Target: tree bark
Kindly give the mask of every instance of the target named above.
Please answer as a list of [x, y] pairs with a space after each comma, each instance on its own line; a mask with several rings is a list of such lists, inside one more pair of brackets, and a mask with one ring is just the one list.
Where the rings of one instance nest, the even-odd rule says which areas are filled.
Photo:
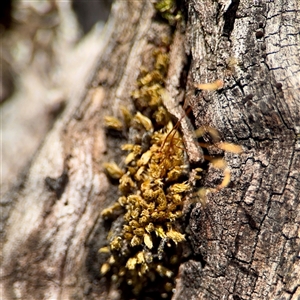
[[[219, 193], [212, 196], [208, 205], [208, 220], [199, 204], [192, 210], [190, 219], [191, 235], [194, 245], [194, 252], [204, 258], [202, 264], [196, 260], [182, 266], [180, 280], [184, 287], [176, 299], [298, 299], [300, 294], [299, 279], [300, 272], [299, 249], [299, 174], [300, 166], [299, 143], [300, 106], [299, 89], [299, 23], [296, 16], [299, 12], [299, 2], [266, 3], [262, 1], [228, 1], [229, 7], [208, 1], [189, 1], [188, 7], [189, 25], [187, 36], [189, 42], [192, 59], [189, 73], [190, 83], [210, 81], [221, 78], [226, 84], [219, 93], [198, 93], [190, 97], [197, 126], [208, 125], [215, 127], [221, 132], [224, 140], [243, 145], [245, 152], [240, 156], [225, 153], [225, 157], [232, 171], [231, 184]], [[195, 288], [190, 282], [187, 289], [185, 283], [192, 278], [197, 278], [198, 284]], [[200, 270], [197, 277], [191, 276], [195, 269]], [[233, 58], [235, 65], [230, 67]]]
[[[191, 205], [187, 219], [187, 237], [193, 252], [179, 268], [173, 299], [300, 299], [300, 235], [299, 231], [300, 151], [300, 76], [299, 1], [272, 2], [236, 0], [228, 1], [202, 1], [188, 0], [184, 6], [187, 21], [184, 42], [171, 45], [171, 57], [168, 86], [173, 97], [179, 99], [183, 91], [192, 109], [196, 126], [210, 126], [219, 130], [222, 140], [243, 146], [244, 152], [240, 155], [225, 152], [224, 157], [231, 170], [231, 183], [217, 193], [210, 193], [205, 208], [199, 203]], [[97, 253], [99, 248], [105, 245], [107, 232], [101, 216], [101, 211], [117, 200], [117, 187], [108, 180], [103, 169], [103, 163], [112, 160], [121, 161], [120, 139], [105, 134], [104, 115], [120, 116], [120, 105], [132, 107], [131, 94], [135, 87], [140, 68], [164, 36], [172, 34], [168, 25], [157, 21], [155, 9], [149, 0], [115, 2], [107, 26], [104, 46], [98, 50], [101, 55], [99, 68], [92, 81], [86, 96], [69, 106], [50, 132], [30, 166], [23, 184], [5, 196], [3, 203], [8, 207], [3, 244], [1, 282], [4, 299], [126, 299], [122, 292], [109, 288], [106, 278], [100, 276], [99, 268], [102, 262]], [[194, 88], [197, 83], [212, 82], [218, 78], [224, 82], [223, 88], [217, 91], [201, 91]], [[222, 180], [222, 172], [209, 166], [204, 186], [214, 186]], [[173, 36], [184, 34], [179, 26]], [[175, 49], [184, 46], [186, 54]]]

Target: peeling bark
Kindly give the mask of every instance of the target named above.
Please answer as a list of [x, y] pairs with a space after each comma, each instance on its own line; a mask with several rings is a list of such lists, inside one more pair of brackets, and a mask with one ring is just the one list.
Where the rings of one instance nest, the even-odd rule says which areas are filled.
[[[299, 213], [300, 169], [300, 96], [299, 4], [296, 0], [277, 3], [260, 1], [191, 1], [186, 1], [187, 23], [185, 43], [188, 61], [187, 80], [184, 87], [187, 100], [193, 110], [196, 126], [211, 126], [219, 130], [223, 140], [243, 145], [243, 155], [224, 153], [232, 174], [231, 184], [217, 193], [210, 194], [206, 208], [197, 203], [191, 207], [188, 217], [187, 235], [192, 247], [192, 254], [180, 267], [173, 299], [298, 299], [300, 295]], [[130, 95], [134, 88], [141, 64], [149, 58], [153, 45], [158, 45], [160, 36], [169, 34], [168, 27], [154, 21], [155, 11], [150, 1], [115, 1], [106, 32], [106, 41], [99, 63], [99, 68], [86, 96], [68, 108], [52, 129], [32, 163], [24, 181], [18, 190], [6, 195], [7, 203], [13, 203], [6, 221], [2, 255], [1, 284], [5, 299], [125, 299], [125, 296], [108, 287], [108, 282], [99, 274], [100, 261], [96, 251], [105, 244], [106, 228], [100, 216], [101, 210], [116, 200], [118, 188], [110, 183], [103, 171], [102, 163], [114, 159], [117, 163], [121, 161], [120, 137], [115, 138], [105, 134], [102, 118], [106, 115], [119, 116], [119, 105], [132, 106]], [[217, 79], [224, 80], [224, 88], [214, 92], [195, 90], [195, 83], [211, 82]], [[210, 185], [221, 179], [222, 173], [210, 167], [205, 184]]]

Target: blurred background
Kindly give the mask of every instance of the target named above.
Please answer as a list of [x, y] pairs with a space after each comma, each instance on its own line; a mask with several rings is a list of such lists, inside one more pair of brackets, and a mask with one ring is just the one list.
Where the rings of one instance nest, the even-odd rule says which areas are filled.
[[1, 197], [21, 180], [22, 176], [48, 132], [52, 127], [55, 121], [66, 107], [70, 106], [74, 97], [82, 97], [82, 88], [87, 86], [97, 66], [105, 25], [111, 9], [112, 0], [75, 0], [71, 1], [49, 0], [24, 1], [1, 0], [0, 5], [0, 115], [1, 137]]

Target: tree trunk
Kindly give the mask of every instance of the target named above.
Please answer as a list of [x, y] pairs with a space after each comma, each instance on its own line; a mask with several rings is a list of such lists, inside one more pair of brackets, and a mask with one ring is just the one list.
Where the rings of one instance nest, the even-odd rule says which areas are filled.
[[[101, 216], [101, 211], [117, 200], [117, 185], [112, 184], [103, 171], [103, 163], [113, 160], [121, 162], [120, 139], [105, 133], [104, 117], [108, 115], [119, 116], [121, 105], [133, 108], [131, 94], [135, 89], [141, 67], [166, 36], [174, 35], [170, 50], [170, 65], [166, 86], [172, 97], [179, 101], [183, 92], [187, 103], [191, 106], [196, 127], [207, 126], [215, 128], [220, 132], [222, 140], [241, 145], [244, 151], [241, 155], [225, 152], [224, 157], [231, 171], [231, 183], [217, 193], [209, 193], [205, 207], [199, 203], [191, 204], [187, 216], [186, 238], [191, 246], [191, 253], [180, 266], [172, 299], [300, 299], [300, 235], [299, 231], [300, 151], [300, 77], [299, 4], [298, 0], [274, 2], [236, 0], [228, 1], [186, 1], [182, 8], [187, 17], [184, 42], [182, 26], [177, 26], [174, 33], [167, 24], [159, 20], [151, 1], [120, 1], [114, 3], [110, 19], [107, 24], [104, 48], [99, 49], [101, 56], [98, 70], [85, 97], [70, 105], [49, 133], [33, 161], [21, 186], [7, 195], [3, 201], [9, 208], [3, 245], [1, 279], [4, 299], [125, 299], [125, 294], [109, 286], [108, 279], [100, 275], [101, 260], [97, 250], [106, 244], [107, 229]], [[214, 186], [222, 180], [222, 172], [209, 165], [204, 183], [206, 187]], [[197, 90], [194, 85], [220, 79], [225, 85], [217, 91]], [[187, 136], [189, 129], [182, 129]]]

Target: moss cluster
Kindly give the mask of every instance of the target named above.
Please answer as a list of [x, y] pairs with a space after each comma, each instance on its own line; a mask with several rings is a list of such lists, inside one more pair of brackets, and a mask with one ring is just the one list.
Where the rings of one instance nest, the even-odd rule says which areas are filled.
[[[153, 52], [153, 60], [150, 69], [142, 68], [137, 84], [138, 88], [131, 94], [136, 108], [134, 115], [122, 106], [123, 121], [112, 117], [105, 117], [106, 127], [124, 133], [124, 127], [129, 141], [121, 147], [127, 154], [122, 167], [113, 162], [104, 164], [107, 173], [112, 179], [119, 180], [119, 188], [120, 196], [117, 202], [102, 211], [103, 218], [107, 220], [120, 216], [113, 224], [107, 238], [109, 244], [98, 251], [107, 256], [107, 260], [101, 267], [101, 273], [110, 277], [113, 282], [118, 286], [126, 284], [136, 296], [150, 283], [163, 282], [163, 289], [159, 287], [160, 292], [164, 291], [162, 295], [165, 298], [171, 295], [179, 262], [180, 245], [185, 239], [178, 222], [182, 217], [183, 204], [187, 193], [191, 190], [191, 184], [187, 181], [188, 167], [186, 163], [186, 155], [181, 135], [162, 102], [162, 95], [166, 92], [164, 86], [169, 64], [168, 45], [164, 43]], [[173, 26], [180, 18], [174, 0], [161, 0], [154, 3], [158, 13]]]
[[[181, 244], [186, 239], [179, 226], [186, 197], [193, 187], [192, 182], [199, 179], [198, 173], [203, 171], [199, 168], [194, 169], [190, 181], [186, 181], [188, 173], [187, 156], [181, 134], [163, 104], [162, 97], [166, 96], [165, 83], [169, 64], [168, 45], [162, 40], [162, 45], [154, 51], [151, 69], [142, 68], [137, 84], [138, 88], [132, 94], [136, 110], [134, 114], [122, 106], [123, 121], [109, 115], [105, 119], [106, 127], [123, 133], [128, 139], [126, 144], [122, 145], [122, 150], [127, 152], [122, 168], [112, 161], [104, 165], [107, 174], [113, 179], [119, 181], [119, 190], [120, 196], [117, 202], [102, 211], [102, 217], [106, 220], [116, 219], [112, 224], [111, 229], [107, 237], [107, 245], [98, 251], [108, 257], [101, 267], [101, 274], [110, 277], [116, 286], [127, 285], [134, 295], [139, 295], [153, 283], [151, 291], [155, 285], [162, 298], [171, 297], [174, 286], [174, 280], [180, 261]], [[224, 172], [224, 180], [215, 188], [209, 188], [203, 187], [197, 191], [197, 196], [202, 204], [206, 206], [206, 195], [226, 187], [230, 181], [230, 172], [224, 159], [207, 156], [210, 163]], [[221, 141], [218, 133], [214, 128], [206, 127], [197, 129], [195, 136], [200, 137], [207, 132], [211, 135], [217, 148], [222, 150], [240, 154], [243, 150], [240, 146]], [[174, 0], [161, 0], [156, 2], [155, 6], [159, 13], [172, 24], [181, 18], [176, 9]], [[220, 86], [220, 80], [213, 83], [201, 85], [201, 89], [214, 90]]]
[[175, 25], [182, 17], [181, 12], [177, 10], [176, 0], [158, 0], [154, 5], [156, 9], [161, 15], [163, 18], [167, 20], [170, 25]]
[[[122, 219], [122, 230], [109, 232], [109, 245], [99, 250], [109, 254], [108, 261], [101, 266], [101, 274], [111, 273], [117, 283], [125, 282], [132, 287], [134, 294], [138, 294], [149, 281], [156, 281], [157, 275], [171, 279], [165, 281], [165, 288], [167, 292], [173, 288], [173, 275], [172, 266], [178, 262], [176, 254], [176, 245], [185, 239], [184, 235], [177, 228], [177, 222], [182, 216], [182, 211], [185, 194], [191, 189], [189, 182], [185, 181], [187, 171], [185, 151], [181, 134], [173, 124], [171, 118], [162, 104], [161, 96], [168, 65], [168, 55], [160, 51], [154, 51], [154, 66], [151, 72], [142, 71], [138, 84], [139, 88], [132, 95], [139, 110], [133, 115], [123, 107], [124, 127], [128, 128], [129, 143], [123, 145], [122, 149], [128, 153], [125, 159], [125, 168], [121, 169], [114, 163], [106, 163], [105, 167], [108, 174], [115, 179], [119, 179], [119, 189], [121, 196], [113, 206], [102, 211], [102, 216], [108, 220], [115, 212], [124, 209], [124, 215]], [[115, 129], [119, 128], [119, 123], [108, 117], [106, 126], [112, 126], [112, 123], [116, 123]], [[166, 248], [172, 248], [174, 253], [169, 257], [165, 257]], [[144, 111], [147, 116], [139, 112]], [[170, 265], [171, 270], [166, 266]]]

